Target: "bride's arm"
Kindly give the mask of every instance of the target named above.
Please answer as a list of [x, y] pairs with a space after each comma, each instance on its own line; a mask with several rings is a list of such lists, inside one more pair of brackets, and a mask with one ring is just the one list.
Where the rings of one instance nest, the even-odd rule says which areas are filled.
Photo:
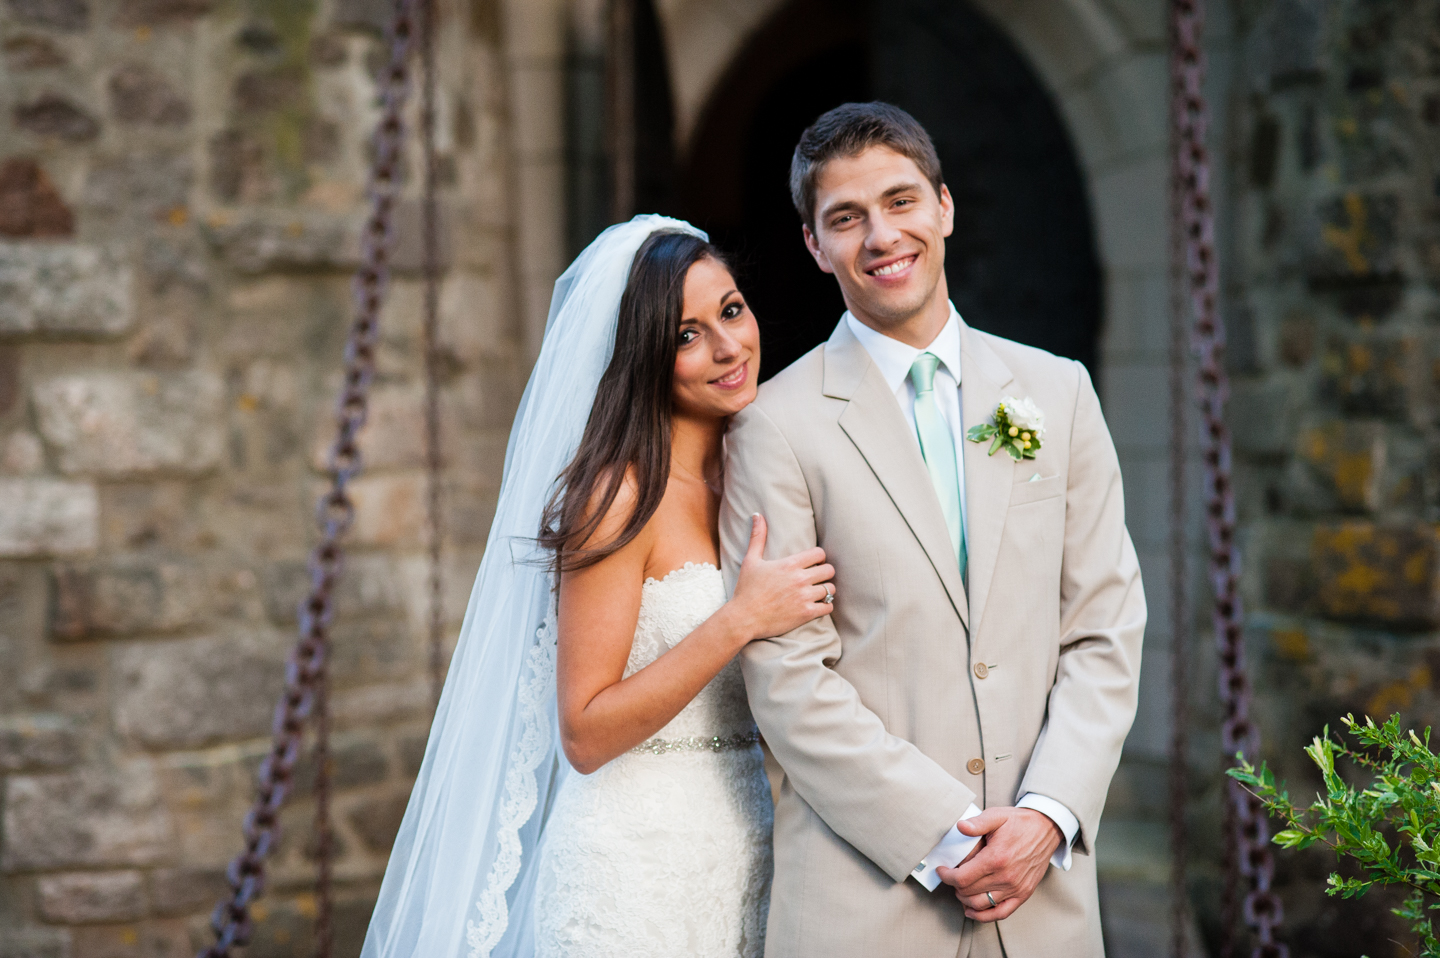
[[[741, 571], [734, 597], [678, 644], [632, 676], [622, 679], [638, 618], [645, 564], [657, 535], [651, 525], [623, 548], [590, 567], [562, 575], [559, 597], [557, 687], [562, 746], [573, 768], [586, 775], [651, 737], [680, 712], [747, 642], [758, 637], [781, 634], [830, 610], [821, 600], [834, 569], [823, 563], [823, 551], [816, 549], [770, 563], [762, 558], [765, 524], [757, 517], [749, 556]], [[622, 527], [633, 499], [623, 489], [592, 541], [613, 537]]]

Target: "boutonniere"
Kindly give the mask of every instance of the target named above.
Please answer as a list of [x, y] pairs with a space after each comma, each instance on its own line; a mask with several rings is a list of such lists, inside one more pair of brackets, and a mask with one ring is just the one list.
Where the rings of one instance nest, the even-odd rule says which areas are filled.
[[1023, 459], [1034, 459], [1042, 444], [1044, 425], [1044, 414], [1029, 397], [1018, 399], [1012, 396], [1005, 396], [997, 406], [990, 423], [975, 426], [967, 431], [966, 438], [975, 443], [994, 439], [986, 455], [992, 455], [1002, 447], [1017, 463]]

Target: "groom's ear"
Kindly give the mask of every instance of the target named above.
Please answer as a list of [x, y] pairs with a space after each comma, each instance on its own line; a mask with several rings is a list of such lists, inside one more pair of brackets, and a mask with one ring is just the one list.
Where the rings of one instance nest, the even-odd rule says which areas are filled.
[[805, 244], [818, 266], [823, 272], [832, 274], [836, 271], [830, 264], [826, 255], [820, 247], [812, 230], [808, 225], [802, 223], [802, 231]]
[[939, 193], [939, 201], [941, 209], [941, 216], [942, 236], [947, 237], [953, 234], [954, 222], [954, 203], [947, 186], [942, 182]]

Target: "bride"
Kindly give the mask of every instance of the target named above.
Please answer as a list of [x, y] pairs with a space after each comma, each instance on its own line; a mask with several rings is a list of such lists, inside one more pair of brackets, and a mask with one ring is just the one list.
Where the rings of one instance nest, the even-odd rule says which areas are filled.
[[750, 547], [729, 600], [717, 565], [722, 439], [728, 418], [755, 398], [759, 358], [758, 329], [722, 258], [697, 230], [679, 221], [644, 215], [603, 232], [557, 282], [542, 348], [512, 429], [497, 512], [419, 774], [386, 873], [362, 953], [365, 958], [605, 957], [762, 956], [770, 877], [771, 806], [758, 739], [734, 656], [751, 639], [780, 634], [831, 611], [833, 571], [818, 548], [776, 561], [764, 560], [765, 520], [755, 516]]

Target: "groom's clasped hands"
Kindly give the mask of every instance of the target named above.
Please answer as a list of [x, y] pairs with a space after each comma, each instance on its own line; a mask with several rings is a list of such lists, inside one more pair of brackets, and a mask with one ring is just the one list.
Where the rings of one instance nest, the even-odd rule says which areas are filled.
[[982, 838], [980, 844], [955, 868], [939, 867], [936, 873], [945, 884], [952, 886], [968, 917], [979, 922], [999, 921], [1009, 917], [1031, 896], [1049, 867], [1052, 855], [1064, 839], [1059, 827], [1045, 814], [1029, 808], [994, 807], [956, 824], [963, 835]]

